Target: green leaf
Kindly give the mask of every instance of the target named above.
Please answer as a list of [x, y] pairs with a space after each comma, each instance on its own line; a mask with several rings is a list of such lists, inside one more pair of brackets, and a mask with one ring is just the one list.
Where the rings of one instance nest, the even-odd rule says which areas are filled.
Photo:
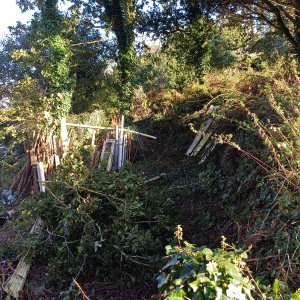
[[276, 278], [273, 284], [273, 291], [276, 297], [279, 293], [279, 282], [277, 278]]
[[298, 289], [297, 290], [294, 294], [291, 295], [291, 300], [299, 300], [300, 298], [300, 288]]
[[243, 259], [247, 259], [248, 258], [247, 251], [246, 253], [245, 251], [241, 253], [240, 257]]
[[196, 280], [190, 283], [189, 284], [189, 285], [192, 289], [194, 293], [195, 292], [197, 291], [199, 287], [200, 281], [201, 280], [197, 279]]
[[168, 278], [166, 274], [164, 273], [160, 274], [156, 279], [156, 280], [158, 284], [158, 286], [157, 284], [158, 288], [160, 288], [166, 283]]
[[172, 247], [169, 245], [168, 244], [165, 248], [166, 250], [167, 255], [168, 254], [172, 251]]
[[217, 263], [216, 263], [212, 261], [213, 262], [209, 262], [206, 266], [206, 268], [210, 275], [217, 274], [218, 272], [218, 267]]
[[183, 289], [179, 289], [177, 288], [176, 290], [172, 291], [169, 295], [167, 299], [170, 300], [184, 300], [184, 297], [186, 294]]
[[175, 278], [174, 283], [177, 287], [178, 286], [182, 285], [182, 279], [180, 278], [176, 279]]
[[202, 251], [202, 252], [206, 257], [207, 260], [211, 260], [213, 256], [213, 254], [212, 250], [208, 248], [204, 248]]
[[178, 261], [178, 258], [175, 256], [171, 258], [168, 262], [162, 269], [164, 270], [170, 267], [171, 266], [175, 265]]

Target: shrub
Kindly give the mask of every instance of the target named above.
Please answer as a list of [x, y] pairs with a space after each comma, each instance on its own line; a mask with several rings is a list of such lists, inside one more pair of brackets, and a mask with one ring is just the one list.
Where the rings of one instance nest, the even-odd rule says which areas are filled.
[[169, 218], [167, 214], [169, 207], [170, 201], [166, 199], [163, 191], [144, 188], [144, 177], [132, 173], [129, 168], [118, 173], [109, 173], [99, 170], [89, 170], [83, 166], [82, 160], [74, 155], [72, 159], [66, 158], [57, 175], [56, 183], [48, 184], [48, 195], [39, 200], [37, 207], [31, 209], [44, 220], [48, 233], [41, 246], [42, 255], [47, 259], [49, 278], [55, 282], [61, 282], [79, 274], [87, 276], [99, 276], [104, 277], [118, 272], [121, 268], [133, 276], [137, 266], [148, 266], [148, 257], [159, 252], [168, 234]]
[[223, 239], [224, 248], [220, 249], [212, 250], [206, 247], [196, 247], [188, 242], [184, 242], [185, 247], [178, 246], [174, 247], [168, 246], [166, 248], [169, 260], [162, 269], [162, 273], [157, 277], [158, 285], [164, 299], [172, 299], [176, 300], [191, 299], [240, 299], [254, 299], [250, 294], [255, 289], [250, 280], [245, 273], [245, 265], [244, 261], [247, 257], [247, 252], [233, 248], [226, 250], [227, 245]]

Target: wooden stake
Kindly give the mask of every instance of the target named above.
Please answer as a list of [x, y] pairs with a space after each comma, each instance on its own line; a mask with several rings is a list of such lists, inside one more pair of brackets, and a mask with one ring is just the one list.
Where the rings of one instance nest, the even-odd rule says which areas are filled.
[[118, 158], [119, 142], [119, 127], [117, 124], [115, 127], [115, 143], [114, 160], [114, 169], [117, 170], [118, 170]]
[[[19, 299], [20, 295], [20, 293], [22, 290], [24, 286], [26, 279], [28, 273], [30, 268], [30, 265], [25, 262], [23, 257], [19, 262], [12, 276], [11, 276], [9, 280], [3, 288], [4, 291], [10, 296], [16, 299]], [[9, 299], [11, 298], [6, 298]]]
[[193, 142], [186, 153], [187, 157], [188, 156], [192, 155], [192, 153], [197, 145], [198, 145], [200, 141], [203, 137], [207, 130], [210, 126], [212, 123], [214, 119], [213, 118], [209, 118], [205, 123], [205, 124], [201, 126], [200, 130], [198, 131], [196, 136]]
[[123, 165], [123, 148], [124, 128], [124, 115], [122, 115], [121, 121], [120, 134], [119, 138], [118, 161], [118, 170], [122, 169]]
[[37, 162], [37, 172], [39, 183], [39, 187], [41, 192], [45, 192], [45, 174], [43, 162]]
[[62, 156], [64, 157], [68, 149], [68, 136], [67, 127], [66, 118], [62, 118], [61, 121], [61, 136], [62, 152]]
[[206, 133], [205, 134], [201, 141], [194, 150], [192, 154], [192, 156], [196, 156], [204, 146], [212, 134], [212, 132], [210, 131]]
[[59, 148], [57, 136], [53, 135], [52, 140], [53, 140], [53, 144], [54, 160], [55, 167], [59, 166], [60, 162], [60, 159], [58, 154], [59, 152]]

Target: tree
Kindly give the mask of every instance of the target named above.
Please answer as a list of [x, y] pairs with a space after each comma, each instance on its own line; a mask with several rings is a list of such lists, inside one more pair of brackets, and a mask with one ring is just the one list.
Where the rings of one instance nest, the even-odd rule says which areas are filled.
[[120, 72], [121, 82], [121, 87], [120, 92], [121, 96], [125, 102], [124, 109], [128, 109], [131, 96], [132, 92], [132, 75], [135, 52], [134, 51], [134, 42], [135, 40], [134, 31], [137, 13], [137, 7], [136, 9], [137, 1], [135, 0], [128, 0], [124, 1], [120, 0], [96, 0], [97, 3], [105, 8], [105, 14], [108, 23], [116, 36], [119, 53], [118, 58], [118, 63]]
[[[72, 54], [69, 41], [64, 34], [66, 27], [66, 21], [58, 9], [58, 0], [41, 0], [37, 1], [19, 1], [19, 4], [25, 9], [34, 4], [39, 10], [31, 24], [30, 32], [27, 37], [31, 47], [25, 49], [15, 50], [12, 55], [14, 59], [18, 60], [21, 66], [27, 70], [22, 80], [18, 82], [15, 93], [14, 101], [24, 101], [24, 99], [28, 99], [27, 107], [32, 107], [35, 111], [39, 110], [44, 119], [40, 121], [51, 126], [59, 120], [62, 116], [66, 116], [69, 112], [71, 107], [71, 100], [75, 82], [70, 73], [70, 66]], [[31, 97], [29, 91], [35, 91]]]
[[211, 45], [210, 40], [211, 38], [210, 33], [212, 30], [211, 26], [213, 23], [211, 19], [211, 15], [217, 3], [216, 1], [210, 1], [206, 0], [200, 1], [191, 0], [173, 1], [160, 0], [155, 3], [148, 13], [148, 17], [145, 23], [147, 32], [152, 33], [158, 38], [163, 41], [163, 46], [169, 48], [180, 60], [185, 62], [188, 65], [193, 67], [198, 78], [208, 65], [210, 60]]
[[277, 31], [284, 35], [293, 48], [295, 54], [297, 55], [298, 61], [300, 61], [300, 0], [235, 0], [231, 1], [225, 1], [218, 7], [224, 8], [225, 6], [227, 11], [232, 17], [235, 13], [235, 18], [245, 21], [251, 19], [261, 23], [264, 23], [273, 28]]

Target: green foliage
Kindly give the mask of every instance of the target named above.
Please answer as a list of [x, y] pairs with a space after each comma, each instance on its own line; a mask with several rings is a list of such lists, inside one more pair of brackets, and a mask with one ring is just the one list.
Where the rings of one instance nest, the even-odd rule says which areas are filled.
[[300, 289], [297, 289], [297, 291], [291, 295], [291, 299], [289, 300], [296, 300], [300, 299]]
[[274, 64], [280, 59], [287, 56], [291, 51], [290, 47], [287, 42], [282, 36], [275, 32], [267, 32], [266, 34], [259, 36], [259, 37], [250, 47], [250, 52], [254, 53], [258, 53], [260, 62], [266, 62], [270, 64]]
[[[118, 88], [119, 98], [121, 111], [125, 112], [125, 113], [129, 111], [132, 93], [132, 78], [135, 59], [134, 42], [134, 32], [136, 21], [138, 8], [135, 0], [129, 0], [123, 1], [119, 0], [111, 2], [112, 1], [104, 1], [98, 0], [97, 3], [104, 7], [104, 11], [106, 23], [106, 27], [111, 27], [112, 32], [116, 35], [118, 49], [117, 62], [118, 64], [120, 84]], [[99, 11], [101, 13], [101, 7]]]
[[66, 116], [69, 112], [71, 107], [71, 100], [75, 82], [70, 73], [70, 69], [71, 53], [68, 40], [63, 34], [65, 27], [64, 20], [57, 7], [57, 1], [46, 1], [44, 4], [40, 3], [40, 15], [37, 21], [37, 27], [32, 27], [31, 37], [30, 38], [32, 43], [30, 49], [20, 49], [12, 52], [12, 58], [19, 61], [22, 68], [29, 70], [22, 80], [20, 80], [17, 86], [14, 99], [15, 105], [19, 105], [26, 98], [27, 102], [26, 106], [28, 110], [33, 110], [32, 112], [38, 118], [37, 123], [42, 127], [53, 126], [62, 116]]
[[232, 67], [239, 60], [246, 54], [244, 49], [246, 42], [246, 35], [243, 29], [237, 26], [233, 27], [222, 27], [222, 25], [215, 25], [213, 29], [213, 36], [211, 41], [212, 45], [210, 67], [219, 69]]
[[[151, 49], [150, 45], [150, 48], [145, 50], [145, 54], [140, 57], [137, 66], [136, 70], [134, 74], [134, 83], [138, 85], [142, 85], [145, 92], [149, 94], [159, 93], [171, 89], [182, 90], [185, 85], [188, 81], [192, 80], [193, 76], [193, 72], [192, 68], [187, 67], [183, 61], [177, 59], [172, 52], [172, 50], [166, 51]], [[154, 45], [151, 47], [156, 47]]]
[[211, 29], [211, 23], [204, 17], [202, 17], [190, 24], [188, 28], [183, 32], [178, 32], [171, 37], [168, 41], [168, 45], [170, 45], [170, 50], [175, 56], [178, 61], [183, 61], [188, 66], [193, 67], [196, 75], [198, 77], [206, 70], [208, 69], [211, 57], [211, 37], [209, 33]]
[[255, 299], [250, 295], [254, 288], [250, 280], [245, 274], [245, 265], [244, 261], [247, 257], [246, 252], [234, 249], [229, 251], [225, 249], [218, 249], [214, 250], [204, 247], [198, 248], [188, 242], [184, 242], [185, 247], [175, 247], [167, 246], [166, 249], [169, 259], [162, 269], [162, 273], [157, 277], [158, 285], [164, 299], [213, 299]]
[[[222, 190], [222, 199], [227, 200], [234, 219], [241, 223], [251, 220], [252, 225], [244, 231], [247, 236], [263, 233], [263, 239], [259, 242], [261, 246], [253, 248], [251, 255], [257, 259], [256, 266], [262, 282], [265, 287], [270, 286], [276, 279], [286, 284], [280, 286], [280, 292], [284, 299], [289, 299], [289, 292], [299, 286], [299, 279], [295, 272], [282, 272], [289, 269], [290, 265], [297, 264], [299, 259], [299, 228], [298, 224], [299, 216], [299, 199], [298, 195], [299, 187], [299, 144], [298, 140], [299, 132], [299, 82], [292, 62], [283, 66], [281, 60], [273, 67], [256, 74], [248, 71], [242, 74], [227, 77], [227, 83], [222, 90], [236, 90], [238, 95], [230, 94], [230, 99], [221, 109], [216, 130], [226, 133], [229, 123], [233, 133], [231, 141], [228, 134], [222, 142], [222, 134], [217, 141], [230, 145], [257, 165], [261, 173], [266, 174], [266, 178], [251, 175], [251, 170], [247, 175], [244, 162], [247, 159], [241, 158], [237, 162], [239, 167], [235, 166], [233, 157], [227, 160], [230, 164], [219, 165], [218, 170], [223, 169], [229, 176], [226, 180], [227, 186], [219, 186]], [[240, 200], [246, 198], [249, 203], [245, 205], [245, 212], [234, 211]], [[218, 178], [218, 174], [208, 174], [211, 179]], [[216, 78], [210, 78], [215, 86], [219, 83]], [[288, 263], [284, 258], [287, 253], [291, 257]], [[272, 259], [272, 268], [266, 263]], [[227, 161], [223, 152], [223, 162]], [[238, 124], [238, 128], [232, 124]], [[224, 148], [225, 153], [229, 150]], [[231, 174], [229, 170], [234, 170]]]
[[51, 280], [58, 283], [58, 278], [63, 281], [79, 273], [86, 276], [101, 274], [101, 276], [109, 276], [114, 269], [116, 274], [121, 267], [126, 270], [134, 276], [139, 265], [148, 266], [147, 257], [159, 252], [168, 234], [170, 219], [168, 215], [170, 207], [170, 201], [166, 197], [164, 192], [156, 189], [144, 189], [144, 177], [132, 173], [129, 169], [116, 173], [110, 174], [100, 170], [89, 170], [85, 168], [79, 156], [69, 156], [64, 159], [56, 177], [57, 183], [48, 185], [48, 196], [40, 198], [39, 203], [30, 209], [42, 218], [47, 228], [48, 238], [43, 241], [41, 248], [42, 254], [48, 262], [49, 275]]

